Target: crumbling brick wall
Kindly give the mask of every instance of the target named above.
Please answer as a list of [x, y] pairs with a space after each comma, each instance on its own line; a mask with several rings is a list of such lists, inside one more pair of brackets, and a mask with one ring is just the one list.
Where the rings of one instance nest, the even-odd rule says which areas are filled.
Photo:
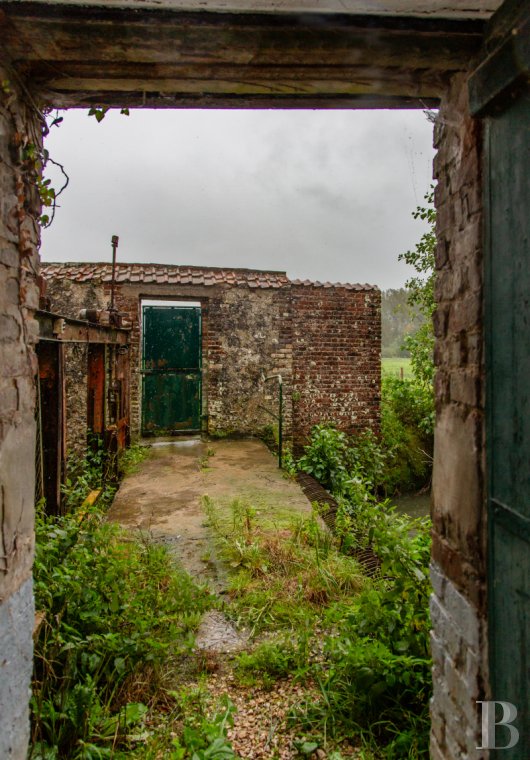
[[28, 699], [32, 665], [32, 634], [34, 614], [31, 576], [34, 542], [35, 423], [34, 419], [36, 359], [34, 347], [39, 332], [32, 312], [38, 305], [38, 290], [36, 283], [38, 260], [40, 202], [35, 184], [36, 171], [35, 158], [40, 150], [42, 131], [40, 117], [34, 106], [17, 87], [18, 79], [0, 65], [0, 258], [0, 647], [0, 758], [26, 758], [29, 733]]
[[486, 543], [483, 334], [481, 124], [469, 116], [466, 76], [460, 75], [454, 78], [443, 100], [436, 127], [435, 142], [438, 151], [435, 162], [437, 221], [435, 347], [435, 385], [437, 418], [435, 436], [433, 495], [432, 604], [434, 679], [431, 755], [435, 760], [448, 757], [483, 757], [474, 747], [480, 746], [476, 700], [483, 699], [487, 675], [487, 654], [485, 566]]
[[[204, 429], [213, 435], [236, 434], [266, 436], [277, 424], [273, 416], [278, 410], [278, 385], [272, 377], [280, 373], [283, 379], [285, 440], [294, 442], [298, 449], [307, 441], [312, 425], [324, 421], [334, 421], [344, 430], [353, 433], [369, 427], [377, 431], [379, 427], [380, 377], [380, 292], [367, 286], [324, 286], [319, 284], [290, 282], [282, 273], [251, 273], [234, 275], [235, 270], [222, 270], [228, 273], [222, 282], [209, 277], [210, 270], [193, 268], [190, 280], [177, 285], [163, 279], [177, 279], [178, 268], [121, 264], [116, 291], [116, 306], [131, 319], [131, 366], [139, 371], [141, 359], [140, 303], [142, 299], [194, 300], [202, 304], [203, 403]], [[92, 275], [87, 276], [89, 265], [74, 265], [50, 265], [44, 268], [54, 311], [59, 311], [56, 295], [65, 292], [77, 309], [94, 305], [94, 290], [98, 305], [103, 306], [111, 299], [106, 265], [93, 265]], [[135, 370], [131, 379], [131, 424], [133, 434], [139, 434], [141, 425], [141, 375]]]

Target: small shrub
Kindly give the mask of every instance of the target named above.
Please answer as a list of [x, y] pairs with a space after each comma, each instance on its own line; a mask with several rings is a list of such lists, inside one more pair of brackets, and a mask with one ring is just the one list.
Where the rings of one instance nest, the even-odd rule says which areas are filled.
[[346, 433], [339, 431], [333, 424], [321, 424], [312, 427], [310, 444], [305, 447], [303, 456], [299, 459], [298, 464], [299, 469], [311, 475], [333, 494], [344, 495], [351, 490], [351, 482], [354, 475], [352, 471], [354, 464], [353, 454]]

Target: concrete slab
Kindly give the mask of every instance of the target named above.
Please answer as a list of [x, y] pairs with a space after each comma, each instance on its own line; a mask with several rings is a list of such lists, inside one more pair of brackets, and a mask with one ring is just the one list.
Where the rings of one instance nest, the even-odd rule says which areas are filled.
[[309, 514], [311, 510], [310, 504], [297, 483], [287, 478], [277, 465], [277, 461], [261, 441], [253, 439], [204, 442], [198, 439], [171, 441], [157, 441], [137, 470], [124, 479], [109, 513], [109, 518], [126, 528], [149, 532], [156, 541], [167, 544], [186, 570], [199, 581], [210, 583], [216, 591], [222, 591], [224, 584], [223, 569], [216, 560], [212, 537], [201, 502], [203, 496], [208, 496], [216, 503], [229, 503], [237, 498], [249, 501], [256, 509], [265, 514], [280, 510]]

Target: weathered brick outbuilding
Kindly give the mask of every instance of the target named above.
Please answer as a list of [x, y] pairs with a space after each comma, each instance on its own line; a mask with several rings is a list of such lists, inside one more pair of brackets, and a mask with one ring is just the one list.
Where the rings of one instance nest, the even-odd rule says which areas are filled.
[[[330, 420], [349, 433], [379, 428], [380, 368], [380, 290], [368, 285], [290, 281], [284, 272], [158, 265], [118, 264], [116, 270], [115, 304], [131, 323], [131, 428], [133, 434], [201, 430], [212, 435], [266, 435], [277, 423], [272, 415], [278, 413], [276, 374], [282, 376], [284, 437], [300, 449], [314, 424]], [[147, 407], [157, 400], [151, 398], [192, 371], [190, 367], [155, 369], [159, 380], [154, 380], [145, 355], [145, 333], [142, 337], [142, 302], [155, 300], [162, 307], [165, 300], [197, 305], [197, 384], [189, 383], [186, 414], [168, 424], [166, 409], [147, 415]], [[53, 310], [76, 318], [81, 309], [105, 309], [110, 302], [112, 270], [111, 264], [47, 264], [42, 268]], [[163, 355], [165, 342], [185, 341], [185, 330], [166, 322], [173, 316], [177, 320], [182, 309], [172, 307], [156, 337]], [[72, 420], [71, 438], [83, 428], [83, 420]], [[86, 382], [77, 383], [76, 395], [86, 394]], [[173, 385], [173, 396], [181, 389]], [[78, 408], [86, 409], [84, 399]], [[160, 400], [167, 407], [171, 400]], [[197, 413], [189, 408], [196, 403]]]

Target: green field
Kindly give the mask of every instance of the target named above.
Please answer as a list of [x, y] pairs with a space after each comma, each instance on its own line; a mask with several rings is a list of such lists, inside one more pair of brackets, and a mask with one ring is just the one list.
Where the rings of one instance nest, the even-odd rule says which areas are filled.
[[381, 362], [383, 374], [388, 375], [401, 376], [401, 368], [403, 368], [403, 375], [406, 379], [412, 377], [410, 358], [382, 358]]

